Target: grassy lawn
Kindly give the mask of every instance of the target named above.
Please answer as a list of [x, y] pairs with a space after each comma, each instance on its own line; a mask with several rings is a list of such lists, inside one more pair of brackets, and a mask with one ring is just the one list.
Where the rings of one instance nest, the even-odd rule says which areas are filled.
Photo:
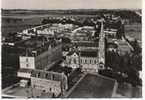
[[88, 98], [107, 98], [112, 96], [112, 93], [114, 85], [114, 81], [112, 80], [107, 79], [103, 77], [95, 75], [87, 74], [80, 82], [75, 88], [72, 92], [68, 97], [71, 98], [85, 98], [83, 97]]

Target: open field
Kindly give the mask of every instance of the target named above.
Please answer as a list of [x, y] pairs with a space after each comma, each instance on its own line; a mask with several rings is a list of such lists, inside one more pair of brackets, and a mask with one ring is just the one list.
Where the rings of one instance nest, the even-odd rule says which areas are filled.
[[95, 75], [87, 74], [74, 89], [68, 97], [71, 98], [103, 98], [101, 97], [105, 98], [113, 96], [112, 95], [113, 89], [114, 89], [115, 81], [110, 79], [108, 79], [105, 77]]
[[13, 32], [19, 32], [23, 30], [28, 28], [33, 27], [36, 25], [38, 25], [42, 23], [40, 22], [44, 19], [40, 18], [33, 18], [23, 19], [23, 16], [21, 19], [17, 18], [13, 19], [13, 18], [10, 19], [2, 18], [2, 36], [7, 36], [8, 33]]

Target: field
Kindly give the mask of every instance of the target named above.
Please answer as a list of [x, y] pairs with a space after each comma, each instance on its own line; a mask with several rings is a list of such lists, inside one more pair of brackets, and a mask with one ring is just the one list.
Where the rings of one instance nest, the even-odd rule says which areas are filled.
[[112, 96], [113, 89], [115, 84], [115, 81], [98, 75], [87, 74], [74, 89], [68, 97], [71, 98], [107, 98]]
[[7, 33], [14, 32], [19, 32], [23, 30], [34, 26], [37, 25], [41, 24], [41, 21], [44, 19], [40, 18], [36, 18], [38, 17], [34, 18], [25, 18], [21, 17], [23, 18], [17, 18], [17, 16], [14, 20], [14, 18], [4, 18], [6, 17], [2, 18], [2, 36], [6, 36], [9, 34]]

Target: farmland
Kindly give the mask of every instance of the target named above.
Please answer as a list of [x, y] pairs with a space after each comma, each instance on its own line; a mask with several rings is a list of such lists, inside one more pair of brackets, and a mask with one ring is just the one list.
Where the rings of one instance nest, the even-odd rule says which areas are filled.
[[10, 18], [2, 18], [2, 34], [3, 36], [7, 36], [8, 33], [12, 32], [16, 32], [21, 31], [27, 28], [35, 26], [35, 25], [39, 25], [40, 24], [42, 19], [40, 18], [25, 18], [25, 20], [22, 16], [22, 18], [14, 18], [16, 19]]

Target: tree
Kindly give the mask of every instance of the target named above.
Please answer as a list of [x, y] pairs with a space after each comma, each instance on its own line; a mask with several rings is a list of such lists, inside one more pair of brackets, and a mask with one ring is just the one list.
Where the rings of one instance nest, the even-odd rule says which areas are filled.
[[41, 23], [43, 24], [47, 24], [48, 23], [48, 19], [43, 19]]
[[71, 43], [71, 39], [70, 39], [66, 37], [62, 37], [62, 42], [65, 43]]

